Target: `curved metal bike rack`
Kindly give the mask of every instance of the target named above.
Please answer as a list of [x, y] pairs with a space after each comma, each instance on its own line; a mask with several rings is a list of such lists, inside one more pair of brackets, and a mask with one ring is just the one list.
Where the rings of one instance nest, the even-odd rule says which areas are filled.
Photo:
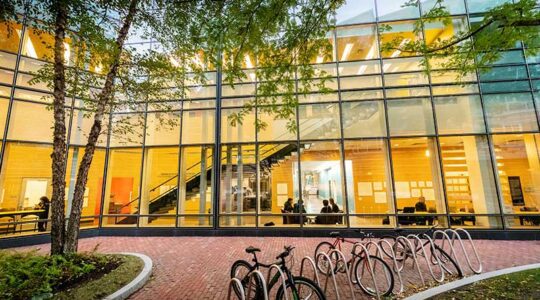
[[[473, 241], [469, 233], [465, 229], [461, 228], [454, 229], [448, 229], [444, 231], [451, 231], [452, 233], [451, 242], [453, 246], [456, 239], [458, 240], [465, 257], [467, 263], [470, 270], [476, 274], [480, 274], [483, 269], [482, 263]], [[463, 232], [466, 236], [470, 244], [478, 264], [478, 269], [475, 269], [472, 265], [471, 261], [469, 257], [469, 252], [465, 248], [464, 244], [460, 235], [459, 232]]]
[[[262, 273], [258, 270], [253, 270], [255, 271], [250, 272], [248, 276], [249, 278], [249, 282], [251, 282], [253, 276], [258, 276], [262, 283], [263, 292], [264, 298], [263, 300], [268, 300], [268, 293], [266, 285], [266, 281]], [[248, 300], [250, 298], [251, 290], [252, 289], [249, 289], [247, 295]]]
[[[401, 274], [401, 270], [400, 270], [398, 265], [393, 247], [391, 243], [387, 240], [383, 239], [379, 239], [378, 243], [382, 251], [381, 252], [385, 255], [392, 259], [393, 263], [393, 269], [394, 273], [396, 273], [398, 277], [400, 286], [399, 289], [398, 294], [402, 294], [404, 290], [404, 286]], [[391, 255], [388, 255], [383, 249], [383, 243], [387, 244], [389, 246], [390, 252]], [[379, 258], [383, 259], [383, 256]]]
[[286, 278], [283, 272], [279, 266], [275, 264], [273, 264], [268, 268], [267, 282], [271, 282], [270, 281], [271, 274], [273, 269], [276, 269], [280, 275], [281, 281], [281, 285], [282, 285], [285, 297], [285, 300], [288, 300], [287, 288], [286, 283]]
[[409, 239], [403, 236], [398, 236], [396, 239], [396, 243], [397, 243], [402, 240], [405, 246], [409, 248], [408, 251], [405, 249], [403, 250], [406, 250], [406, 255], [403, 260], [401, 267], [399, 268], [400, 272], [404, 267], [407, 259], [406, 259], [409, 254], [409, 253], [413, 260], [414, 264], [416, 267], [422, 283], [425, 287], [425, 281], [417, 259], [417, 257], [415, 249]]
[[[329, 272], [332, 278], [333, 283], [336, 296], [336, 299], [339, 300], [340, 298], [337, 283], [335, 278], [334, 269], [333, 263], [332, 263], [330, 258], [327, 254], [323, 252], [319, 252], [317, 255], [317, 257], [322, 256], [327, 260], [330, 268], [330, 272]], [[327, 274], [322, 273], [326, 276], [326, 278], [325, 285], [323, 291], [326, 295], [326, 292], [328, 284], [328, 278], [331, 277]]]
[[[374, 272], [373, 268], [373, 264], [371, 260], [369, 251], [366, 246], [360, 243], [355, 243], [352, 252], [356, 255], [360, 256], [363, 252], [366, 256], [371, 277], [375, 287], [377, 298], [377, 300], [381, 298]], [[357, 247], [361, 247], [361, 251], [357, 254], [356, 253], [355, 251]]]
[[345, 269], [347, 278], [347, 282], [349, 283], [350, 291], [351, 291], [352, 299], [356, 299], [355, 297], [355, 293], [351, 280], [351, 275], [350, 270], [348, 266], [347, 261], [343, 253], [340, 251], [336, 249], [333, 249], [329, 252], [330, 256], [334, 253], [337, 253], [342, 261]]
[[432, 267], [432, 263], [428, 257], [425, 249], [425, 245], [418, 236], [413, 234], [409, 234], [407, 237], [408, 239], [412, 239], [416, 240], [417, 244], [419, 245], [431, 275], [434, 280], [438, 282], [443, 282], [445, 277], [444, 272], [445, 272], [443, 268], [440, 260], [438, 256], [433, 253], [433, 252], [435, 248], [433, 242], [433, 241], [429, 236], [425, 235], [424, 237], [428, 239], [431, 248], [430, 249], [430, 253], [435, 257], [436, 261], [435, 265], [438, 265], [441, 273], [441, 278], [437, 278], [434, 273]]
[[235, 284], [240, 294], [239, 300], [243, 300], [247, 299], [245, 297], [244, 289], [240, 280], [236, 278], [232, 278], [229, 283], [228, 294], [227, 299], [230, 300], [231, 298], [231, 294], [232, 288]]
[[[433, 236], [434, 239], [437, 240], [438, 235], [442, 236], [441, 240], [441, 244], [439, 247], [444, 250], [446, 241], [447, 241], [451, 251], [450, 252], [450, 256], [453, 257], [456, 263], [461, 272], [463, 270], [461, 266], [461, 264], [457, 256], [457, 252], [454, 247], [452, 241], [450, 237], [447, 233], [449, 230], [454, 234], [452, 229], [447, 229], [445, 230], [438, 230], [434, 231]], [[465, 252], [464, 250], [464, 255], [468, 255]]]
[[319, 286], [320, 286], [320, 282], [316, 265], [312, 258], [308, 256], [305, 256], [301, 261], [300, 273], [299, 276], [303, 276], [304, 266], [305, 261], [309, 261], [313, 269], [314, 275], [314, 279]]

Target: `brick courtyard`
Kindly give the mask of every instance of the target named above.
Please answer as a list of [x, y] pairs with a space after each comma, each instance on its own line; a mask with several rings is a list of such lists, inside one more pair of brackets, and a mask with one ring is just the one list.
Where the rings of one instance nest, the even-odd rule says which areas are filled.
[[[154, 270], [152, 278], [145, 287], [133, 295], [130, 299], [226, 299], [230, 266], [237, 259], [251, 260], [251, 256], [244, 252], [245, 247], [251, 245], [261, 248], [263, 253], [258, 254], [262, 262], [274, 261], [275, 256], [282, 250], [284, 245], [292, 245], [296, 247], [294, 253], [296, 260], [294, 269], [298, 272], [301, 257], [313, 254], [315, 247], [323, 238], [242, 237], [99, 237], [80, 240], [80, 250], [92, 250], [98, 245], [99, 252], [137, 252], [145, 254], [152, 258], [154, 265]], [[515, 266], [540, 262], [540, 241], [505, 241], [477, 240], [475, 242], [483, 262], [485, 272]], [[418, 284], [419, 280], [408, 263], [404, 280]], [[342, 293], [342, 299], [350, 299], [350, 293], [344, 286]], [[48, 251], [49, 245], [26, 247], [29, 248], [39, 248], [43, 251]], [[360, 291], [356, 294], [358, 299], [367, 298]], [[339, 275], [338, 279], [343, 283], [345, 275]], [[329, 287], [328, 294], [333, 298], [333, 290]], [[429, 279], [427, 273], [424, 278]], [[469, 269], [466, 274], [471, 274]]]

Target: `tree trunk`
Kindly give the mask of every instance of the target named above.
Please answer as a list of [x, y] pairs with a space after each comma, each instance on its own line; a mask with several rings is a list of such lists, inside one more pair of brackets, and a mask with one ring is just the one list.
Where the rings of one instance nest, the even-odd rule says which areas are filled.
[[76, 252], [78, 247], [78, 242], [81, 214], [85, 189], [87, 182], [89, 169], [91, 165], [96, 146], [102, 127], [102, 122], [105, 115], [105, 110], [113, 95], [114, 81], [117, 75], [124, 44], [134, 17], [137, 12], [138, 0], [131, 0], [128, 12], [124, 20], [116, 40], [116, 45], [117, 49], [105, 81], [104, 87], [98, 96], [98, 101], [93, 124], [88, 139], [83, 157], [78, 169], [77, 178], [74, 193], [72, 206], [66, 234], [65, 252]]
[[56, 1], [52, 7], [53, 11], [56, 15], [55, 20], [54, 62], [54, 89], [53, 94], [54, 128], [53, 151], [51, 155], [52, 161], [52, 177], [51, 222], [51, 255], [63, 254], [64, 250], [65, 210], [65, 179], [67, 152], [66, 145], [65, 102], [65, 77], [64, 54], [64, 42], [67, 24], [68, 15], [67, 6], [61, 1]]

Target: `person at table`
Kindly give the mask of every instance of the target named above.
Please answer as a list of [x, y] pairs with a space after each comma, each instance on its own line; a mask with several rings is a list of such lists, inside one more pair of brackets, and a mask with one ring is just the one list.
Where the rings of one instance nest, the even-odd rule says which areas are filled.
[[40, 198], [40, 202], [36, 207], [36, 209], [40, 210], [44, 210], [38, 214], [39, 219], [42, 220], [46, 220], [44, 221], [39, 221], [38, 224], [38, 231], [42, 232], [46, 231], [47, 226], [47, 222], [46, 219], [48, 219], [49, 213], [50, 204], [50, 200], [45, 196], [44, 196]]
[[418, 202], [415, 205], [415, 212], [427, 212], [427, 206], [425, 202], [425, 197], [422, 196], [418, 198]]
[[[334, 213], [339, 213], [340, 211], [340, 209], [338, 205], [336, 204], [334, 199], [333, 198], [329, 198], [329, 204], [331, 208], [333, 214]], [[335, 216], [337, 217], [333, 217], [332, 223], [337, 223], [341, 224], [341, 216]]]
[[283, 210], [288, 213], [292, 213], [294, 209], [293, 204], [293, 200], [292, 198], [288, 198], [284, 204]]
[[[323, 215], [325, 216], [317, 216], [315, 220], [315, 223], [318, 224], [332, 224], [333, 222], [333, 217], [328, 215]], [[325, 199], [324, 201], [323, 199], [323, 206], [321, 209], [320, 213], [323, 214], [327, 214], [332, 213], [332, 208], [333, 207], [329, 206], [329, 201]]]
[[[293, 213], [295, 213], [297, 214], [301, 212], [305, 214], [306, 212], [305, 208], [303, 204], [303, 200], [301, 198], [296, 204], [295, 202], [293, 209]], [[300, 224], [301, 222], [301, 217], [299, 216], [295, 216], [294, 219], [296, 224]]]

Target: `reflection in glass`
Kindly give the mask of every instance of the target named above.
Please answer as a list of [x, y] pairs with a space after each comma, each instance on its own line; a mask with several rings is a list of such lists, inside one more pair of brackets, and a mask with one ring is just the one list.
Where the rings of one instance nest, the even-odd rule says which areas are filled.
[[366, 0], [362, 1], [352, 0], [347, 0], [341, 7], [337, 9], [336, 14], [336, 24], [339, 25], [355, 24], [360, 23], [375, 22], [375, 4], [373, 0]]
[[178, 145], [180, 137], [180, 112], [158, 112], [154, 113], [147, 113], [145, 145]]
[[484, 95], [484, 103], [490, 132], [514, 132], [538, 130], [537, 120], [534, 111], [533, 100], [530, 93], [517, 93], [513, 94]]
[[418, 6], [406, 5], [410, 1], [406, 0], [377, 0], [377, 8], [379, 20], [382, 21], [395, 20], [404, 19], [419, 18], [419, 11]]
[[51, 142], [53, 135], [53, 112], [48, 109], [46, 105], [32, 103], [19, 101], [14, 101], [13, 104], [10, 120], [8, 136], [9, 139], [26, 141], [47, 142]]
[[344, 136], [345, 138], [358, 137], [371, 137], [386, 136], [386, 129], [384, 109], [384, 105], [383, 101], [363, 101], [361, 102], [346, 102], [342, 103], [342, 117]]
[[473, 133], [481, 133], [485, 132], [484, 120], [481, 106], [480, 97], [475, 95], [469, 96], [460, 96], [438, 97], [434, 98], [434, 102], [437, 119], [437, 122], [439, 134], [450, 134]]
[[[402, 21], [400, 22], [396, 22], [382, 23], [379, 30], [381, 32], [379, 36], [381, 45], [391, 42], [397, 38], [401, 40], [401, 44], [396, 47], [399, 48], [409, 42], [413, 41], [417, 41], [421, 39], [421, 37], [413, 32], [414, 27], [412, 21]], [[395, 57], [412, 56], [412, 54], [404, 52], [398, 49], [382, 52], [382, 56], [386, 58], [389, 57], [393, 58]], [[385, 28], [385, 26], [389, 26], [392, 28], [384, 31], [380, 28]], [[395, 0], [388, 0], [393, 2]]]
[[299, 125], [300, 139], [316, 139], [335, 138], [339, 138], [340, 134], [339, 117], [339, 109], [337, 104], [315, 104], [311, 105], [303, 105], [299, 106]]
[[248, 114], [244, 115], [241, 122], [237, 122], [233, 126], [231, 116], [234, 114], [240, 113], [242, 109], [223, 109], [221, 112], [221, 142], [244, 142], [255, 141], [255, 111], [251, 110]]
[[215, 110], [198, 110], [194, 111], [183, 111], [183, 122], [182, 124], [183, 128], [189, 128], [189, 130], [183, 130], [182, 135], [182, 144], [212, 143], [214, 142], [214, 118]]
[[392, 135], [419, 135], [434, 134], [434, 126], [432, 109], [430, 100], [427, 98], [422, 98], [420, 99], [393, 100], [387, 102], [390, 133]]

